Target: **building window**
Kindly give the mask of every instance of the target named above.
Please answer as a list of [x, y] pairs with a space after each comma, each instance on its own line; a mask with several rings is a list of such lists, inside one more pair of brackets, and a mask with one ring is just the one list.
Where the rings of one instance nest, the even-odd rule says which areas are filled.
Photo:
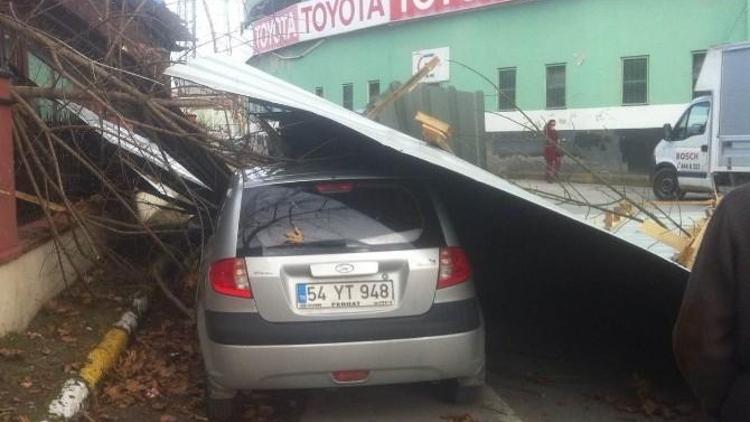
[[555, 65], [548, 65], [546, 68], [546, 104], [547, 108], [566, 108], [566, 64], [557, 64]]
[[705, 91], [696, 91], [695, 88], [706, 57], [706, 51], [697, 51], [692, 53], [692, 86], [693, 98], [704, 95], [709, 94]]
[[373, 80], [368, 82], [368, 103], [372, 103], [376, 100], [377, 100], [380, 95], [380, 81], [378, 80]]
[[353, 84], [347, 83], [348, 84], [343, 84], [342, 89], [342, 106], [347, 109], [353, 110]]
[[324, 97], [324, 92], [323, 87], [319, 86], [315, 88], [315, 95], [319, 96], [320, 97]]
[[514, 110], [516, 103], [516, 68], [504, 68], [498, 70], [498, 109], [501, 111]]
[[648, 57], [635, 57], [631, 58], [623, 58], [623, 76], [622, 103], [625, 105], [644, 104], [648, 103]]

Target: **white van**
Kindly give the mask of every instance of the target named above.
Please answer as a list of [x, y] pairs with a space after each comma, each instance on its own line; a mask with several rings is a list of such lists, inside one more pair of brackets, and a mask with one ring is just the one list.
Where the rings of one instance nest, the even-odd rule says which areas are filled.
[[710, 192], [723, 186], [734, 186], [750, 181], [750, 42], [712, 48], [707, 55], [695, 89], [709, 93], [692, 101], [674, 126], [664, 124], [664, 139], [659, 142], [654, 150], [655, 166], [652, 175], [653, 190], [656, 197], [662, 200], [680, 198], [687, 192]]

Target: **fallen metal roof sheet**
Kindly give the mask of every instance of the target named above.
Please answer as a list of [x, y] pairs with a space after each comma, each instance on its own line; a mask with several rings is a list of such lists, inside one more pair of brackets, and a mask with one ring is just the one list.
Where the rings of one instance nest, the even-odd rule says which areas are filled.
[[[323, 117], [357, 132], [389, 148], [474, 180], [568, 218], [575, 222], [624, 240], [640, 249], [654, 253], [643, 247], [642, 243], [615, 236], [587, 222], [510, 182], [501, 178], [454, 155], [432, 146], [423, 141], [383, 125], [335, 104], [316, 95], [246, 64], [242, 61], [228, 56], [214, 55], [191, 60], [188, 64], [176, 64], [164, 71], [167, 75], [184, 79], [217, 90], [231, 93], [292, 109], [302, 110]], [[678, 264], [666, 258], [661, 254], [655, 254], [661, 258], [681, 268]]]
[[[202, 187], [209, 189], [205, 184], [191, 173], [176, 160], [160, 148], [157, 144], [125, 127], [106, 120], [93, 111], [81, 105], [74, 103], [66, 103], [65, 107], [75, 114], [88, 125], [99, 132], [103, 138], [114, 145], [119, 147], [156, 165], [166, 171], [171, 172]], [[135, 169], [140, 174], [141, 172]]]

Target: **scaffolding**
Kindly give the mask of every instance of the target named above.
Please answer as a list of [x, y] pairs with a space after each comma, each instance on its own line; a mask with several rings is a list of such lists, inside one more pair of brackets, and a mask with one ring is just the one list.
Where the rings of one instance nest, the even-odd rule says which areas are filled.
[[197, 41], [197, 19], [196, 0], [173, 0], [177, 2], [173, 6], [169, 6], [179, 17], [184, 23], [185, 27], [189, 29], [192, 36], [192, 40], [183, 43], [182, 47], [190, 51], [192, 57], [196, 57]]

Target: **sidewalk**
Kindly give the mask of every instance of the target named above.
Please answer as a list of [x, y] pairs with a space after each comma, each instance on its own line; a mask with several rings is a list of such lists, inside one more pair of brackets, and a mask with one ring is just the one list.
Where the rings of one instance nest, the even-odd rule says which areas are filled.
[[[488, 156], [487, 166], [489, 171], [504, 178], [512, 180], [544, 180], [545, 160], [540, 156], [526, 156], [517, 155], [505, 157]], [[601, 169], [592, 164], [592, 170], [609, 182], [618, 186], [630, 186], [651, 187], [651, 182], [649, 174], [630, 172], [626, 168], [619, 170]], [[563, 162], [560, 174], [559, 180], [570, 183], [581, 183], [585, 184], [598, 183], [596, 178], [571, 160], [563, 158]]]

